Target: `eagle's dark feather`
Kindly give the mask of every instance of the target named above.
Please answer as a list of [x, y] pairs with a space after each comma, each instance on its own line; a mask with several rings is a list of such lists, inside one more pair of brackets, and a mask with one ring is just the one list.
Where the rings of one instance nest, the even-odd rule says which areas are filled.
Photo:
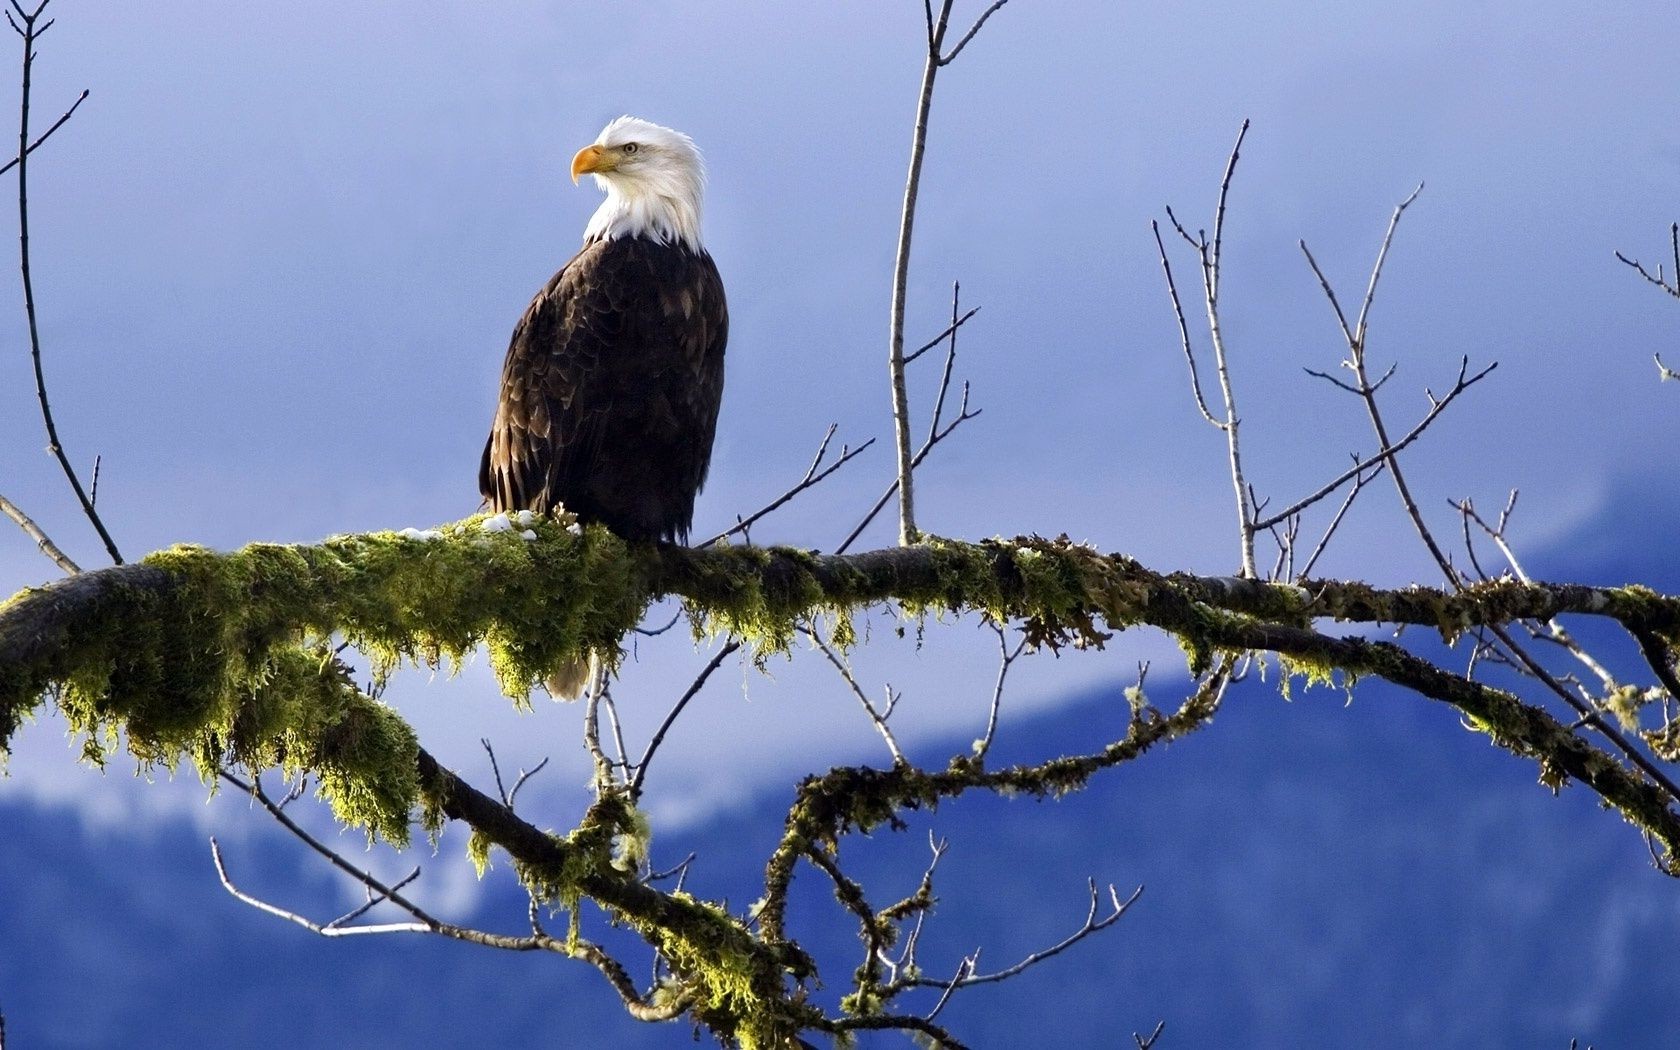
[[695, 498], [706, 478], [722, 391], [728, 313], [719, 273], [708, 253], [641, 237], [621, 237], [591, 241], [538, 293], [514, 331], [503, 370], [499, 403], [480, 469], [480, 488], [492, 510], [550, 513], [560, 504], [586, 521], [600, 522], [627, 541], [688, 540]]

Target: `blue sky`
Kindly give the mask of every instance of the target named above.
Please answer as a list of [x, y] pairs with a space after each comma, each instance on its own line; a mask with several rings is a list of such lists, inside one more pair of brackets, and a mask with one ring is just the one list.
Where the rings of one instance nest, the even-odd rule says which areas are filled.
[[[916, 83], [921, 12], [913, 2], [595, 5], [64, 3], [36, 70], [38, 127], [87, 87], [92, 98], [31, 165], [37, 291], [59, 427], [79, 464], [102, 454], [101, 506], [128, 555], [187, 540], [220, 546], [449, 521], [476, 508], [475, 472], [508, 331], [531, 294], [573, 251], [598, 193], [564, 178], [565, 161], [611, 117], [629, 111], [691, 132], [713, 172], [705, 231], [732, 298], [728, 391], [696, 533], [708, 534], [773, 496], [802, 471], [827, 423], [878, 447], [757, 532], [757, 538], [831, 548], [891, 476], [884, 358], [889, 274]], [[1657, 384], [1649, 354], [1672, 346], [1680, 311], [1613, 260], [1616, 247], [1653, 261], [1665, 253], [1680, 152], [1666, 77], [1678, 37], [1668, 5], [1014, 2], [940, 79], [912, 273], [910, 338], [941, 328], [954, 279], [981, 313], [963, 333], [959, 369], [983, 414], [935, 453], [919, 491], [924, 527], [960, 537], [1064, 532], [1161, 567], [1227, 572], [1237, 565], [1221, 439], [1195, 415], [1147, 224], [1167, 204], [1205, 224], [1237, 125], [1253, 120], [1228, 219], [1226, 315], [1254, 483], [1281, 500], [1309, 490], [1370, 442], [1351, 400], [1301, 373], [1340, 360], [1339, 334], [1295, 243], [1303, 237], [1347, 296], [1358, 292], [1393, 204], [1426, 182], [1400, 233], [1375, 313], [1372, 356], [1400, 362], [1389, 404], [1406, 421], [1451, 380], [1461, 354], [1501, 368], [1426, 436], [1410, 462], [1425, 508], [1447, 527], [1446, 497], [1524, 495], [1515, 531], [1546, 573], [1587, 537], [1614, 549], [1590, 567], [1645, 579], [1663, 572], [1661, 546], [1618, 542], [1630, 513], [1673, 520], [1673, 484], [1660, 463], [1676, 414], [1676, 388]], [[883, 761], [879, 741], [817, 661], [802, 657], [760, 673], [732, 668], [673, 739], [649, 806], [673, 828], [709, 827], [783, 795], [796, 774], [836, 762]], [[526, 765], [552, 750], [560, 767], [537, 801], [564, 809], [580, 798], [573, 708], [513, 715], [479, 665], [456, 677], [409, 674], [389, 694], [442, 757], [469, 771], [485, 734]], [[980, 726], [990, 677], [989, 637], [964, 624], [930, 632], [925, 650], [888, 640], [891, 616], [879, 616], [859, 674], [906, 690], [904, 734], [932, 760]], [[78, 770], [50, 720], [23, 734], [0, 800], [70, 807], [96, 829], [116, 821], [240, 834], [240, 806], [202, 807], [194, 784], [148, 786]], [[0, 362], [0, 487], [83, 561], [99, 559], [43, 445], [18, 315]], [[1150, 656], [1173, 667], [1160, 640], [1126, 640], [1106, 654], [1027, 663], [1005, 723], [1023, 733]], [[1387, 491], [1373, 490], [1324, 568], [1391, 583], [1430, 578]], [[648, 644], [626, 680], [631, 733], [649, 731], [698, 661], [683, 639]], [[19, 531], [0, 529], [0, 593], [56, 576]], [[466, 902], [474, 884], [443, 878], [439, 896]], [[924, 413], [932, 392], [932, 358], [916, 389]], [[1508, 778], [1528, 790], [1529, 771], [1509, 761]]]

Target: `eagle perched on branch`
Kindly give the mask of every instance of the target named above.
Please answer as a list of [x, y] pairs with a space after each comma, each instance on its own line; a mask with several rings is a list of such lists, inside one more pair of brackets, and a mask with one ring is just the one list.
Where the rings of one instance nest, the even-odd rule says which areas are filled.
[[[572, 179], [591, 173], [607, 196], [586, 227], [583, 248], [537, 294], [514, 330], [502, 372], [499, 400], [480, 467], [480, 489], [492, 511], [552, 513], [562, 508], [631, 542], [687, 541], [695, 501], [707, 475], [721, 398], [728, 323], [724, 292], [717, 268], [699, 240], [705, 171], [701, 154], [687, 135], [628, 115], [613, 121], [572, 159]], [[557, 696], [575, 696], [587, 685], [588, 669], [580, 662], [551, 676], [548, 687]]]

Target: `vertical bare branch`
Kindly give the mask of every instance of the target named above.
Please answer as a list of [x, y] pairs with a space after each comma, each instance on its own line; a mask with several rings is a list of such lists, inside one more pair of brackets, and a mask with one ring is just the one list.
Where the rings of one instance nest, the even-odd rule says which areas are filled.
[[936, 16], [930, 0], [923, 0], [927, 24], [927, 51], [918, 101], [895, 260], [890, 322], [889, 365], [896, 440], [901, 545], [916, 543], [920, 536], [915, 517], [912, 477], [913, 467], [908, 398], [905, 376], [904, 325], [910, 251], [934, 85], [939, 69], [954, 60], [990, 18], [1008, 0], [997, 0], [979, 18], [948, 55], [942, 52], [954, 0], [942, 0]]
[[[35, 40], [52, 24], [37, 22], [50, 0], [45, 0], [31, 13], [14, 3], [13, 8], [22, 24], [12, 23], [23, 42], [18, 149], [16, 160], [18, 182], [19, 258], [37, 396], [49, 441], [49, 445], [86, 516], [95, 529], [113, 562], [121, 565], [123, 558], [83, 486], [65, 451], [57, 431], [44, 378], [38, 320], [30, 265], [28, 209], [28, 158], [32, 148], [29, 138], [30, 103]], [[74, 110], [73, 106], [47, 134], [64, 122]]]
[[1223, 229], [1230, 187], [1250, 121], [1244, 120], [1229, 156], [1220, 187], [1211, 242], [1204, 231], [1193, 237], [1169, 208], [1166, 213], [1180, 237], [1196, 250], [1201, 269], [1204, 303], [1218, 381], [1223, 403], [1223, 418], [1216, 418], [1209, 409], [1201, 390], [1199, 376], [1184, 314], [1157, 224], [1152, 224], [1191, 372], [1193, 392], [1202, 417], [1225, 434], [1232, 483], [1236, 494], [1242, 575], [1248, 578], [1258, 578], [1254, 551], [1256, 531], [1251, 492], [1243, 473], [1239, 432], [1240, 428], [1219, 311], [1219, 297]]
[[1250, 125], [1245, 118], [1230, 155], [1222, 182], [1217, 206], [1213, 242], [1210, 250], [1204, 243], [1203, 255], [1205, 298], [1216, 369], [1224, 405], [1225, 432], [1232, 480], [1236, 494], [1241, 542], [1242, 574], [1249, 578], [1257, 578], [1254, 550], [1254, 532], [1251, 526], [1253, 516], [1242, 466], [1239, 435], [1240, 421], [1235, 404], [1234, 391], [1229, 377], [1228, 360], [1218, 313], [1218, 302], [1223, 226], [1229, 189], [1244, 138]]

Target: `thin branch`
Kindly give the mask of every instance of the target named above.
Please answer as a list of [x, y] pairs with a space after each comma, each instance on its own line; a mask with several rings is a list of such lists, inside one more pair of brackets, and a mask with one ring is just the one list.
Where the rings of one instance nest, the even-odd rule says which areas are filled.
[[1364, 299], [1361, 306], [1354, 335], [1361, 352], [1365, 345], [1369, 317], [1385, 260], [1393, 242], [1395, 232], [1404, 212], [1418, 197], [1424, 189], [1424, 183], [1420, 182], [1410, 195], [1395, 208], [1370, 275]]
[[838, 460], [822, 469], [822, 464], [832, 438], [837, 430], [838, 424], [830, 424], [808, 469], [801, 479], [773, 501], [746, 517], [738, 520], [736, 525], [698, 545], [704, 547], [719, 543], [730, 536], [746, 533], [754, 523], [783, 506], [804, 491], [820, 483], [875, 443], [876, 438], [869, 438], [854, 450], [843, 444]]
[[[978, 416], [982, 410], [978, 409], [970, 411], [968, 405], [969, 388], [965, 381], [962, 391], [958, 415], [939, 431], [932, 432], [913, 458], [911, 465], [912, 472], [918, 468], [931, 450], [953, 432], [960, 424]], [[898, 481], [894, 479], [872, 507], [835, 550], [835, 554], [844, 554], [876, 518], [898, 490]], [[947, 381], [951, 378], [948, 367], [944, 375]], [[940, 398], [942, 404], [944, 393], [942, 389]]]
[[73, 575], [81, 571], [78, 565], [63, 552], [45, 533], [41, 528], [14, 503], [0, 494], [0, 510], [13, 520], [36, 544], [39, 550], [68, 574]]
[[729, 656], [739, 649], [742, 643], [737, 640], [731, 640], [722, 647], [699, 673], [685, 692], [671, 708], [649, 742], [640, 759], [635, 765], [635, 772], [629, 783], [629, 793], [632, 801], [639, 799], [651, 759], [662, 743], [667, 733], [688, 703], [701, 689], [709, 678]]
[[990, 624], [998, 638], [1000, 650], [1000, 663], [990, 704], [985, 732], [975, 747], [975, 759], [983, 763], [994, 741], [999, 718], [1002, 697], [1008, 672], [1013, 663], [1025, 649], [1027, 638], [1023, 635], [1012, 651], [1009, 647], [1005, 630], [995, 622]]
[[936, 20], [928, 3], [924, 0], [924, 9], [928, 16], [928, 47], [916, 113], [895, 258], [890, 315], [889, 342], [889, 372], [896, 444], [901, 545], [910, 545], [919, 539], [914, 512], [909, 406], [905, 374], [904, 335], [905, 309], [911, 246], [934, 84], [941, 63], [940, 54], [953, 0], [943, 0]]
[[[1219, 297], [1224, 223], [1231, 184], [1250, 122], [1244, 119], [1227, 161], [1216, 205], [1212, 240], [1203, 231], [1193, 238], [1169, 207], [1166, 214], [1177, 232], [1197, 253], [1202, 279], [1204, 304], [1216, 373], [1223, 401], [1223, 420], [1213, 417], [1202, 397], [1194, 357], [1170, 267], [1166, 267], [1170, 294], [1181, 325], [1181, 336], [1191, 365], [1193, 390], [1204, 418], [1221, 430], [1226, 439], [1231, 481], [1235, 492], [1242, 577], [1258, 579], [1254, 547], [1255, 530], [1250, 527], [1254, 512], [1241, 460], [1240, 422], [1229, 372], [1229, 361], [1220, 318]], [[1165, 266], [1165, 253], [1157, 224], [1153, 229]]]
[[965, 324], [979, 312], [981, 308], [977, 306], [971, 308], [944, 329], [936, 336], [905, 357], [906, 364], [911, 363], [932, 349], [945, 341], [952, 333]]
[[1030, 954], [1014, 965], [990, 974], [972, 974], [959, 983], [959, 987], [1000, 982], [1023, 973], [1028, 969], [1064, 951], [1090, 936], [1107, 928], [1117, 922], [1142, 895], [1144, 888], [1141, 884], [1123, 902], [1112, 884], [1107, 889], [1112, 909], [1104, 916], [1098, 919], [1099, 891], [1094, 880], [1089, 880], [1090, 904], [1087, 917], [1081, 928], [1051, 947]]
[[981, 14], [971, 27], [952, 49], [939, 60], [939, 66], [947, 65], [954, 61], [961, 52], [980, 31], [993, 14], [1005, 6], [1008, 0], [995, 0], [992, 4]]
[[610, 684], [603, 688], [602, 703], [607, 715], [615, 749], [617, 769], [628, 777], [628, 764], [627, 751], [613, 693]]
[[422, 921], [356, 926], [321, 924], [297, 913], [277, 906], [242, 891], [233, 882], [227, 871], [218, 841], [213, 836], [210, 840], [213, 860], [222, 885], [230, 895], [255, 909], [298, 925], [322, 936], [329, 937], [399, 933], [434, 933], [434, 927]]
[[939, 430], [946, 398], [950, 387], [957, 351], [958, 317], [960, 297], [960, 282], [953, 282], [952, 311], [952, 322], [947, 329], [949, 340], [948, 348], [941, 374], [941, 379], [924, 446], [933, 440]]
[[1243, 575], [1250, 578], [1257, 577], [1252, 532], [1247, 528], [1252, 516], [1241, 460], [1239, 433], [1240, 420], [1235, 403], [1234, 390], [1229, 377], [1228, 359], [1219, 317], [1218, 300], [1222, 251], [1222, 236], [1229, 189], [1250, 122], [1245, 119], [1229, 156], [1219, 193], [1211, 252], [1204, 248], [1203, 262], [1205, 301], [1216, 368], [1223, 401], [1225, 425], [1222, 429], [1226, 435], [1231, 476], [1236, 494]]
[[841, 1033], [864, 1030], [899, 1030], [916, 1032], [926, 1037], [930, 1044], [938, 1050], [968, 1050], [967, 1046], [942, 1027], [924, 1018], [911, 1015], [877, 1014], [842, 1018], [829, 1022], [828, 1027], [832, 1032]]
[[1175, 317], [1180, 331], [1182, 347], [1189, 367], [1192, 390], [1197, 407], [1206, 421], [1217, 428], [1224, 430], [1227, 424], [1213, 416], [1207, 405], [1202, 391], [1197, 364], [1184, 310], [1176, 286], [1170, 263], [1157, 221], [1152, 220], [1150, 226], [1157, 244], [1159, 257], [1162, 265]]
[[894, 267], [889, 340], [889, 367], [897, 453], [897, 489], [900, 513], [899, 545], [916, 543], [921, 535], [915, 519], [913, 484], [914, 461], [911, 446], [909, 404], [905, 376], [904, 327], [911, 246], [934, 87], [939, 68], [953, 61], [1006, 0], [996, 0], [976, 21], [949, 54], [941, 55], [954, 0], [943, 0], [936, 18], [930, 0], [924, 0], [924, 12], [927, 17], [927, 51], [919, 94]]
[[510, 797], [504, 786], [492, 744], [488, 738], [481, 738], [480, 742], [486, 753], [492, 768], [493, 777], [498, 793], [503, 805], [511, 809], [512, 805]]
[[[366, 887], [366, 899], [363, 904], [325, 924], [327, 929], [336, 929], [346, 926], [388, 899], [384, 894], [376, 894], [372, 887]], [[393, 884], [391, 890], [397, 891], [417, 880], [421, 874], [421, 868], [417, 865], [407, 876]]]
[[603, 696], [607, 689], [607, 669], [604, 661], [592, 661], [593, 672], [586, 700], [584, 724], [584, 742], [594, 764], [594, 784], [597, 792], [606, 792], [614, 786], [619, 768], [607, 757], [601, 743], [599, 728], [599, 714]]
[[[1516, 577], [1524, 583], [1533, 583], [1506, 538], [1505, 531], [1518, 497], [1518, 491], [1513, 489], [1501, 514], [1497, 527], [1488, 523], [1475, 509], [1471, 500], [1449, 501], [1460, 513], [1467, 526], [1472, 522], [1478, 526], [1499, 551]], [[1615, 689], [1618, 683], [1609, 670], [1578, 643], [1559, 620], [1552, 618], [1544, 623], [1548, 633], [1537, 636], [1557, 643], [1572, 655], [1595, 676], [1606, 690]], [[1475, 554], [1470, 546], [1467, 532], [1466, 543], [1474, 563]]]
[[1366, 484], [1379, 476], [1386, 467], [1385, 463], [1378, 465], [1370, 475], [1356, 475], [1351, 488], [1304, 565], [1299, 572], [1300, 577], [1310, 576], [1314, 567], [1330, 541], [1339, 528], [1346, 514]]
[[816, 631], [802, 626], [799, 631], [808, 637], [830, 663], [864, 709], [872, 723], [883, 738], [896, 766], [908, 764], [887, 722], [887, 714], [890, 714], [891, 700], [886, 714], [877, 710], [860, 686], [851, 670], [839, 656], [820, 636]]
[[[89, 91], [85, 88], [67, 111], [59, 117], [57, 121], [31, 143], [28, 148], [28, 152], [32, 153], [38, 148], [55, 132], [67, 122], [77, 109], [89, 96]], [[6, 174], [19, 164], [18, 158], [14, 157], [0, 165], [0, 175]]]
[[[401, 896], [396, 887], [385, 887], [365, 871], [358, 876], [376, 897], [367, 907], [388, 900], [417, 918], [415, 922], [375, 924], [360, 926], [341, 925], [345, 920], [368, 910], [364, 907], [328, 924], [320, 924], [298, 913], [277, 906], [238, 889], [229, 876], [218, 842], [211, 838], [212, 857], [222, 885], [233, 897], [256, 909], [298, 925], [324, 937], [410, 933], [433, 934], [481, 946], [516, 951], [547, 951], [583, 961], [595, 966], [615, 988], [631, 1016], [641, 1021], [663, 1021], [677, 1018], [693, 1004], [693, 994], [683, 993], [662, 1004], [654, 1004], [636, 988], [622, 965], [598, 945], [580, 938], [558, 939], [539, 931], [530, 936], [518, 937], [464, 927], [432, 918]], [[412, 880], [413, 874], [397, 886]]]
[[1670, 295], [1680, 298], [1680, 223], [1671, 224], [1671, 245], [1675, 260], [1675, 280], [1671, 281], [1663, 272], [1659, 264], [1657, 274], [1652, 274], [1637, 260], [1631, 258], [1618, 251], [1614, 253], [1617, 259], [1637, 272], [1643, 279]]
[[[1590, 722], [1591, 727], [1644, 774], [1671, 801], [1680, 801], [1680, 788], [1595, 709], [1573, 694], [1515, 640], [1504, 626], [1492, 623], [1486, 628], [1509, 652], [1519, 667]], [[1359, 318], [1348, 340], [1350, 355], [1347, 364], [1353, 374], [1374, 433], [1380, 445], [1386, 448], [1391, 444], [1385, 420], [1368, 375], [1365, 339], [1369, 312], [1381, 273], [1403, 214], [1423, 189], [1421, 184], [1393, 212], [1374, 263]], [[1403, 508], [1415, 531], [1453, 589], [1463, 591], [1467, 581], [1441, 549], [1409, 488], [1398, 459], [1388, 459], [1389, 471]], [[1348, 328], [1333, 292], [1320, 275], [1346, 335]]]
[[[49, 441], [49, 449], [57, 459], [86, 516], [95, 529], [114, 564], [122, 564], [123, 558], [84, 488], [60, 440], [52, 413], [44, 376], [38, 319], [30, 264], [28, 190], [28, 158], [31, 148], [29, 134], [32, 71], [35, 40], [51, 23], [37, 27], [37, 20], [47, 5], [44, 1], [33, 13], [27, 13], [14, 3], [13, 7], [24, 23], [19, 32], [23, 42], [18, 154], [15, 160], [18, 182], [19, 240], [19, 265], [23, 288], [36, 391]], [[68, 119], [68, 113], [58, 123]]]
[[931, 1022], [941, 1013], [956, 991], [974, 971], [978, 964], [981, 949], [977, 948], [974, 952], [960, 960], [956, 971], [950, 979], [944, 982], [928, 982], [934, 986], [941, 987], [942, 991], [937, 1001], [926, 1016], [926, 1020]]
[[[667, 632], [683, 618], [682, 610], [678, 609], [665, 624], [657, 628], [644, 628], [639, 626], [633, 629], [639, 637], [656, 637]], [[707, 542], [716, 542], [716, 538], [712, 540]]]
[[518, 794], [524, 785], [537, 774], [541, 772], [549, 763], [549, 757], [545, 757], [529, 770], [522, 770], [518, 775], [512, 789], [508, 792], [507, 801], [508, 806], [511, 810], [516, 803]]
[[[1460, 371], [1451, 390], [1443, 397], [1433, 400], [1431, 409], [1402, 439], [1393, 445], [1385, 448], [1368, 459], [1357, 461], [1352, 466], [1308, 496], [1271, 515], [1253, 522], [1251, 527], [1257, 531], [1269, 528], [1305, 510], [1328, 496], [1345, 484], [1384, 464], [1414, 442], [1457, 397], [1499, 367], [1497, 362], [1490, 363], [1473, 375], [1468, 375], [1468, 357], [1463, 357]], [[1346, 387], [1355, 393], [1360, 393], [1356, 388]]]

